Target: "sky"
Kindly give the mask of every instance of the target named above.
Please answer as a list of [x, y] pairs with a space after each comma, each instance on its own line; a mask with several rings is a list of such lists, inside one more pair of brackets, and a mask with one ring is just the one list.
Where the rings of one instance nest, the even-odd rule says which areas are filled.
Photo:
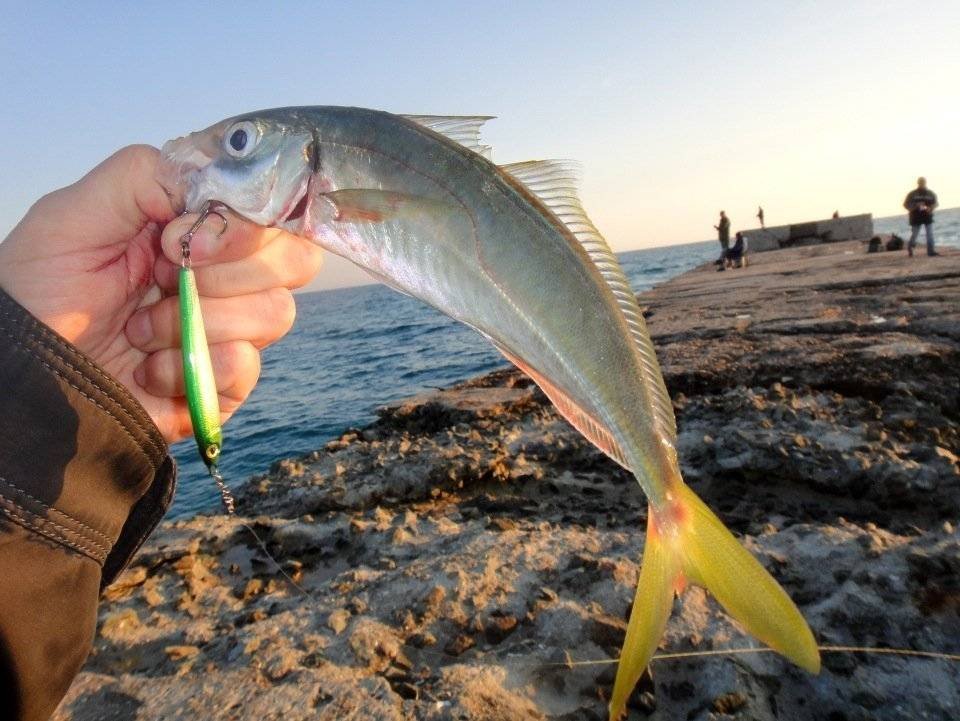
[[[869, 211], [880, 217], [900, 212], [903, 197], [922, 173], [945, 207], [960, 206], [960, 2], [764, 2], [720, 4], [712, 2], [416, 2], [44, 3], [0, 0], [0, 132], [4, 171], [0, 186], [0, 238], [5, 236], [36, 198], [79, 177], [115, 150], [134, 141], [156, 144], [239, 113], [283, 105], [357, 105], [401, 113], [498, 116], [483, 130], [498, 163], [540, 158], [574, 158], [583, 164], [582, 202], [616, 251], [709, 239], [720, 208], [726, 210], [735, 229], [753, 227], [758, 204], [763, 206], [768, 226]], [[364, 282], [363, 274], [331, 259], [312, 288]]]

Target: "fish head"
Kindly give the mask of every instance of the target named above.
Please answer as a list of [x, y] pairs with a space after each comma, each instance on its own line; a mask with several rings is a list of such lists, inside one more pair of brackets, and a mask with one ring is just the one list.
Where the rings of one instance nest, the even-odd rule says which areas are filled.
[[167, 142], [162, 148], [157, 178], [176, 205], [189, 212], [197, 212], [206, 201], [218, 201], [245, 218], [260, 225], [273, 226], [284, 223], [304, 202], [315, 163], [316, 149], [313, 132], [294, 118], [280, 118], [255, 113], [227, 119], [208, 128]]

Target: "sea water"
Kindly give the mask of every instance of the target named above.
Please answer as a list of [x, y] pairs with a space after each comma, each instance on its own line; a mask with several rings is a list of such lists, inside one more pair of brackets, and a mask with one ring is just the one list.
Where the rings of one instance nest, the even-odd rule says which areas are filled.
[[[377, 284], [297, 295], [297, 323], [288, 335], [262, 353], [262, 375], [250, 398], [226, 425], [221, 469], [228, 483], [237, 484], [256, 473], [264, 473], [277, 459], [304, 454], [323, 446], [348, 428], [366, 425], [376, 417], [376, 407], [434, 388], [440, 388], [508, 364], [480, 335], [416, 300]], [[640, 292], [715, 258], [719, 251], [716, 240], [621, 253], [619, 258], [634, 290]], [[195, 445], [191, 439], [176, 444], [172, 450], [180, 467], [179, 486], [170, 517], [183, 517], [218, 508], [219, 494], [197, 456]], [[934, 227], [937, 243], [960, 247], [960, 208], [938, 213]], [[903, 216], [875, 220], [875, 232], [894, 232], [908, 239], [910, 230]]]

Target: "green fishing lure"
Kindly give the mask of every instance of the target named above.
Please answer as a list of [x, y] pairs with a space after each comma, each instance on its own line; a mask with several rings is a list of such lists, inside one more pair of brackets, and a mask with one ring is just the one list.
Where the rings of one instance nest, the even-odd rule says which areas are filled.
[[213, 215], [220, 217], [226, 230], [226, 220], [221, 214], [207, 206], [202, 211], [197, 221], [181, 239], [181, 268], [179, 274], [179, 301], [182, 355], [187, 403], [195, 440], [201, 457], [219, 488], [225, 508], [230, 514], [234, 512], [234, 499], [219, 470], [223, 441], [218, 393], [203, 320], [195, 275], [190, 263], [190, 244], [193, 236], [208, 216]]
[[185, 266], [180, 268], [179, 279], [180, 313], [182, 352], [186, 394], [193, 431], [200, 455], [206, 465], [212, 469], [218, 465], [223, 441], [217, 389], [199, 301], [195, 274], [191, 268]]

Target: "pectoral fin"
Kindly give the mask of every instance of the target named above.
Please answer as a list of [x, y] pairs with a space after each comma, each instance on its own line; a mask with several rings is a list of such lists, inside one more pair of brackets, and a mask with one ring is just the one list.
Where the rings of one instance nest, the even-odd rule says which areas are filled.
[[380, 222], [398, 214], [406, 207], [422, 203], [425, 199], [397, 192], [366, 189], [347, 189], [327, 193], [322, 196], [332, 204], [335, 209], [333, 220], [340, 222]]

